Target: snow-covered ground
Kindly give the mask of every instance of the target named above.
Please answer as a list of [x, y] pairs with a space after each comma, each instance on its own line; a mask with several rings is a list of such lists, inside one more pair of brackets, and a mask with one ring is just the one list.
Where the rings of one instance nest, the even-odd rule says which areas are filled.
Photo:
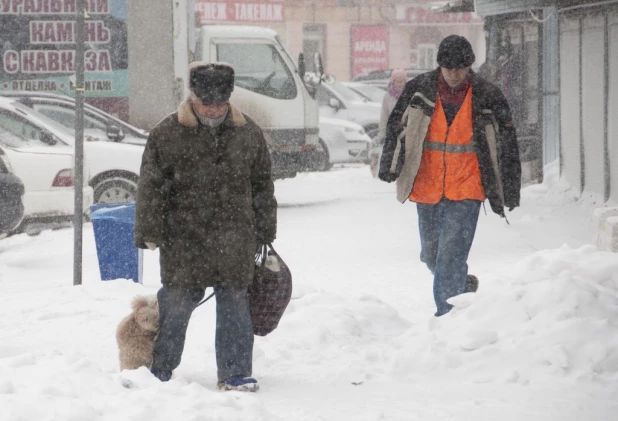
[[91, 225], [84, 228], [84, 286], [72, 287], [72, 230], [46, 231], [37, 237], [17, 236], [0, 241], [0, 421], [167, 420], [405, 421], [618, 420], [618, 255], [596, 251], [592, 244], [591, 204], [573, 201], [567, 186], [557, 181], [554, 166], [546, 184], [525, 188], [521, 207], [508, 215], [510, 226], [489, 211], [482, 213], [469, 264], [481, 281], [479, 292], [454, 298], [455, 309], [443, 318], [435, 319], [430, 272], [420, 263], [416, 213], [413, 204], [400, 205], [394, 198], [394, 186], [371, 179], [368, 168], [361, 166], [303, 175], [275, 183], [280, 208], [278, 238], [274, 245], [293, 272], [295, 287], [293, 299], [278, 329], [268, 337], [256, 339], [254, 373], [262, 385], [258, 394], [217, 391], [214, 355], [214, 302], [209, 302], [194, 312], [182, 363], [169, 383], [159, 383], [144, 369], [121, 373], [136, 385], [130, 390], [121, 385], [114, 332], [117, 324], [128, 312], [133, 295], [155, 293], [159, 285], [157, 252], [146, 252], [144, 286], [124, 280], [100, 282]]

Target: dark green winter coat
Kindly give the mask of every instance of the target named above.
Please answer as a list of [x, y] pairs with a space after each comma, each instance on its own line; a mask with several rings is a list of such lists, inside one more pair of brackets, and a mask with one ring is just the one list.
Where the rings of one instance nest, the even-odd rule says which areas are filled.
[[143, 156], [136, 203], [135, 245], [140, 248], [146, 248], [145, 242], [155, 243], [160, 249], [161, 280], [163, 284], [208, 287], [220, 283], [229, 283], [239, 286], [247, 286], [252, 282], [256, 243], [271, 243], [276, 237], [276, 208], [269, 153], [264, 137], [259, 127], [232, 105], [225, 120], [216, 130], [199, 124], [188, 99], [180, 105], [178, 112], [168, 116], [150, 132]]

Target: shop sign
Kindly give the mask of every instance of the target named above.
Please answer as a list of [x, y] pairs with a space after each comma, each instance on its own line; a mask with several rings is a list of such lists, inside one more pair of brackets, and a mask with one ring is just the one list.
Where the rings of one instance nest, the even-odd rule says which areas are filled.
[[366, 73], [374, 70], [385, 69], [389, 67], [389, 31], [387, 26], [355, 25], [351, 27], [351, 49], [352, 71], [352, 77], [362, 73]]
[[[75, 94], [74, 77], [76, 63], [78, 59], [76, 49], [76, 0], [0, 0], [0, 95], [5, 91], [43, 91], [71, 95]], [[85, 97], [90, 98], [106, 98], [105, 104], [112, 106], [116, 103], [128, 103], [128, 98], [126, 0], [85, 0], [85, 7], [90, 18], [84, 24], [84, 36], [86, 47], [83, 57], [85, 68]]]
[[555, 5], [555, 0], [475, 0], [475, 10], [479, 15], [483, 16], [497, 14], [502, 14], [518, 12], [526, 12], [531, 9], [539, 9], [545, 7], [550, 7]]
[[285, 11], [283, 3], [269, 2], [244, 2], [222, 1], [216, 2], [210, 1], [196, 0], [195, 7], [201, 23], [226, 22], [259, 23], [281, 23], [285, 22]]
[[458, 12], [454, 13], [446, 12], [435, 12], [428, 8], [422, 6], [396, 5], [395, 8], [396, 13], [395, 20], [398, 23], [420, 25], [452, 25], [475, 24], [482, 24], [484, 20], [475, 13], [467, 12]]

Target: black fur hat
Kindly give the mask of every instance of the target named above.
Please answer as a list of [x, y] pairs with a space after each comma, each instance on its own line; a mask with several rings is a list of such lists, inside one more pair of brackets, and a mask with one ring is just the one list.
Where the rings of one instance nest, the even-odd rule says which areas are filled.
[[205, 103], [223, 103], [228, 101], [234, 88], [234, 70], [228, 63], [209, 63], [197, 62], [190, 65], [189, 76], [189, 85], [190, 89], [199, 99]]

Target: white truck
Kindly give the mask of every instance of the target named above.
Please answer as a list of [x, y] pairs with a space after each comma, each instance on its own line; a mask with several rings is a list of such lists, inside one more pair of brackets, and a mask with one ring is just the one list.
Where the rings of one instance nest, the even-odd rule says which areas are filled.
[[[150, 130], [164, 117], [175, 110], [188, 93], [188, 65], [193, 60], [226, 61], [236, 67], [237, 85], [232, 100], [263, 129], [272, 153], [273, 171], [276, 178], [292, 177], [300, 170], [313, 167], [316, 157], [323, 153], [318, 138], [318, 106], [314, 97], [321, 78], [304, 78], [304, 64], [301, 56], [297, 67], [274, 31], [265, 28], [227, 25], [197, 26], [194, 0], [94, 0], [85, 2], [87, 11], [85, 30], [85, 97], [87, 102], [142, 129]], [[21, 0], [2, 0], [0, 7], [0, 94], [16, 91], [33, 91], [74, 96], [75, 90], [76, 41], [75, 36], [75, 0], [55, 0], [51, 6], [45, 2], [25, 2]], [[12, 36], [3, 38], [4, 31]]]
[[316, 87], [309, 82], [305, 85], [302, 58], [299, 71], [275, 31], [267, 28], [229, 25], [201, 26], [196, 49], [196, 60], [211, 62], [220, 61], [230, 63], [235, 68], [235, 87], [230, 100], [259, 125], [263, 131], [270, 148], [275, 177], [282, 178], [293, 176], [314, 161], [313, 156], [321, 150], [319, 143], [319, 108], [313, 91]]
[[[222, 61], [229, 63], [236, 69], [236, 85], [231, 100], [262, 128], [270, 148], [275, 178], [293, 177], [298, 172], [312, 167], [323, 151], [319, 141], [319, 108], [314, 94], [321, 77], [305, 79], [304, 60], [301, 54], [297, 66], [280, 40], [276, 32], [268, 28], [233, 25], [206, 25], [194, 28], [195, 16], [193, 1], [153, 2], [149, 0], [133, 0], [128, 4], [129, 90], [130, 122], [147, 130], [175, 108], [188, 93], [187, 79], [189, 62], [196, 60], [211, 62]], [[315, 72], [322, 76], [321, 59]]]

